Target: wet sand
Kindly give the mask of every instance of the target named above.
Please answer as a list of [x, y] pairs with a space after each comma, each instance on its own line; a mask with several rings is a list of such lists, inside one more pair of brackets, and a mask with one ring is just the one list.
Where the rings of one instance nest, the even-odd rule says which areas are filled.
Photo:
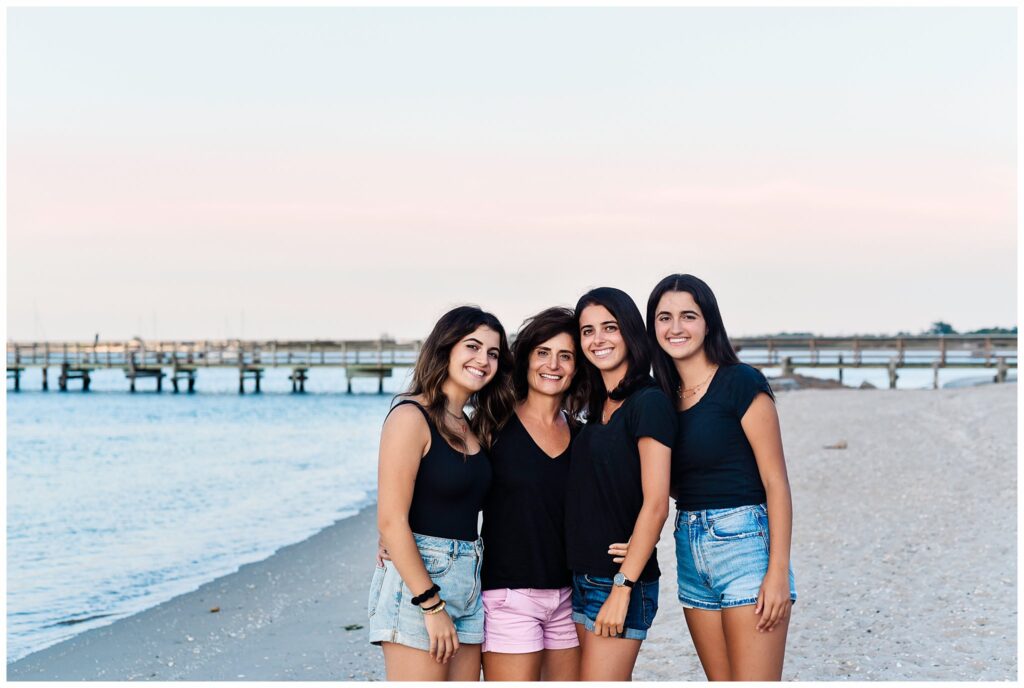
[[[796, 680], [1015, 680], [1017, 676], [1017, 441], [1017, 384], [941, 390], [804, 390], [780, 393], [778, 401], [795, 509], [793, 560], [799, 598], [793, 612], [784, 678]], [[381, 650], [366, 643], [366, 599], [376, 540], [374, 509], [370, 508], [274, 555], [151, 609], [76, 637], [7, 665], [9, 680], [382, 680]], [[662, 577], [659, 613], [633, 673], [636, 680], [704, 680], [676, 598], [671, 515], [660, 542]], [[824, 449], [845, 440], [847, 449]]]

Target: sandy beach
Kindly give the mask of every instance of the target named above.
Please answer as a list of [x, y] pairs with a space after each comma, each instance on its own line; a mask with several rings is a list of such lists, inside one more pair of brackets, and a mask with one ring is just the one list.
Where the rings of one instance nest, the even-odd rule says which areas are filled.
[[[793, 613], [784, 678], [794, 680], [1015, 680], [1017, 676], [1016, 384], [940, 390], [805, 390], [780, 393], [778, 401], [795, 508], [793, 562], [799, 597]], [[149, 610], [83, 634], [7, 665], [9, 680], [383, 680], [381, 650], [366, 643], [366, 599], [376, 540], [374, 509], [367, 509], [275, 554]], [[661, 608], [633, 675], [636, 680], [704, 680], [676, 599], [671, 515], [661, 540]], [[846, 449], [826, 449], [843, 441]]]

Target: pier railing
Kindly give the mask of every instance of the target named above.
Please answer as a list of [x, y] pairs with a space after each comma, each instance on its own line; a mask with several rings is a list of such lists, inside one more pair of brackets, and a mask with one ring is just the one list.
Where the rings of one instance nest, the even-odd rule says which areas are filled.
[[[239, 370], [239, 393], [244, 393], [246, 380], [254, 380], [257, 393], [265, 368], [291, 367], [292, 391], [303, 392], [310, 368], [343, 367], [349, 392], [353, 377], [372, 377], [378, 380], [378, 391], [383, 391], [383, 381], [396, 368], [414, 365], [422, 343], [417, 340], [257, 340], [147, 341], [136, 339], [127, 341], [85, 342], [7, 342], [7, 376], [14, 381], [14, 391], [19, 390], [22, 371], [30, 367], [42, 368], [42, 389], [48, 389], [47, 368], [60, 368], [59, 387], [66, 391], [69, 380], [81, 380], [83, 390], [89, 390], [90, 371], [102, 368], [122, 368], [134, 392], [137, 378], [155, 378], [157, 391], [161, 391], [163, 378], [169, 376], [176, 392], [180, 381], [186, 382], [188, 391], [193, 391], [198, 369], [227, 366]], [[799, 368], [837, 368], [840, 382], [845, 368], [887, 368], [890, 387], [895, 387], [899, 368], [931, 368], [934, 372], [934, 386], [938, 386], [940, 368], [995, 368], [995, 382], [1006, 381], [1008, 370], [1017, 367], [1017, 335], [880, 336], [818, 337], [788, 335], [768, 337], [744, 337], [732, 339], [742, 361], [758, 367], [779, 368], [784, 376]]]
[[866, 367], [887, 366], [894, 361], [900, 367], [931, 367], [937, 364], [941, 367], [997, 367], [1001, 360], [1015, 367], [1017, 356], [1017, 335], [925, 335], [909, 336], [809, 337], [805, 336], [747, 337], [731, 340], [742, 360], [753, 365], [768, 366], [781, 366], [787, 357], [795, 367]]
[[7, 342], [7, 366], [27, 366], [42, 367], [68, 365], [75, 367], [110, 368], [138, 367], [142, 368], [166, 366], [222, 367], [264, 366], [269, 367], [302, 367], [368, 365], [406, 366], [414, 364], [420, 347], [420, 341], [368, 340], [314, 341], [244, 341], [240, 340], [156, 341], [131, 340], [111, 342]]

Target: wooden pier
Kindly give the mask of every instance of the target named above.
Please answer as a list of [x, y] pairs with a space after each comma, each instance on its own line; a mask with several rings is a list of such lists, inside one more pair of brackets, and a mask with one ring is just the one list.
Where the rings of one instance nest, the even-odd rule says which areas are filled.
[[[136, 381], [154, 379], [156, 392], [162, 391], [164, 377], [169, 377], [175, 394], [183, 383], [187, 392], [194, 392], [198, 371], [205, 368], [235, 368], [239, 374], [239, 394], [246, 394], [247, 380], [253, 393], [261, 392], [261, 381], [267, 368], [289, 368], [292, 393], [302, 393], [313, 369], [329, 367], [345, 369], [347, 392], [352, 393], [352, 379], [362, 377], [376, 378], [378, 394], [383, 391], [383, 380], [392, 375], [394, 368], [414, 366], [421, 341], [366, 340], [310, 341], [144, 341], [139, 339], [122, 342], [7, 342], [7, 378], [13, 381], [13, 391], [21, 390], [21, 376], [27, 368], [42, 368], [42, 390], [48, 390], [48, 369], [59, 368], [58, 387], [67, 392], [72, 381], [80, 383], [82, 391], [88, 391], [93, 370], [119, 368], [124, 371], [131, 392], [136, 392]], [[938, 386], [939, 370], [950, 368], [992, 369], [994, 382], [1005, 382], [1009, 370], [1017, 368], [1017, 337], [1013, 335], [951, 335], [947, 336], [810, 337], [794, 336], [736, 338], [732, 341], [743, 361], [760, 368], [778, 368], [784, 376], [799, 368], [836, 368], [841, 383], [845, 368], [880, 368], [888, 371], [890, 389], [895, 387], [901, 368], [926, 368], [934, 370], [934, 386]]]
[[261, 381], [267, 368], [290, 368], [293, 393], [304, 393], [311, 369], [330, 367], [344, 369], [348, 393], [352, 393], [352, 379], [362, 377], [377, 378], [377, 393], [383, 393], [383, 380], [391, 376], [394, 368], [414, 366], [421, 341], [369, 340], [316, 341], [145, 341], [136, 339], [122, 342], [7, 342], [7, 377], [14, 382], [13, 391], [21, 391], [21, 376], [27, 368], [40, 368], [42, 373], [42, 390], [48, 390], [48, 372], [51, 367], [60, 369], [59, 390], [68, 391], [70, 381], [80, 381], [82, 391], [88, 391], [91, 380], [90, 373], [98, 369], [122, 368], [129, 383], [129, 391], [135, 393], [138, 380], [155, 380], [155, 392], [162, 392], [164, 378], [169, 377], [175, 394], [184, 386], [189, 394], [194, 392], [198, 370], [205, 368], [234, 368], [239, 372], [239, 394], [246, 393], [248, 380], [252, 392], [261, 393]]
[[819, 337], [793, 336], [739, 338], [731, 340], [742, 361], [760, 368], [779, 368], [782, 375], [792, 374], [796, 368], [829, 368], [838, 370], [838, 381], [843, 382], [843, 370], [847, 368], [879, 368], [888, 370], [889, 388], [895, 389], [899, 369], [925, 368], [933, 370], [933, 387], [938, 387], [939, 370], [949, 368], [973, 368], [994, 370], [993, 382], [1005, 382], [1009, 369], [1017, 369], [1017, 335], [923, 335], [919, 336], [897, 336]]

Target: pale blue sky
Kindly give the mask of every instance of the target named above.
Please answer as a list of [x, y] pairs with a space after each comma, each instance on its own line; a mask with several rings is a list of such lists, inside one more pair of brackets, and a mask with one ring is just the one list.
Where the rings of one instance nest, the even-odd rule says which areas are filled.
[[241, 336], [262, 337], [423, 336], [435, 317], [455, 303], [474, 302], [495, 311], [513, 330], [522, 318], [550, 304], [572, 304], [586, 288], [603, 284], [623, 287], [641, 302], [666, 272], [694, 272], [719, 292], [729, 330], [739, 335], [790, 329], [840, 333], [918, 329], [941, 317], [962, 328], [1016, 323], [1016, 18], [1014, 9], [699, 9], [359, 9], [14, 9], [8, 12], [8, 336], [16, 339], [151, 336], [170, 338]]

